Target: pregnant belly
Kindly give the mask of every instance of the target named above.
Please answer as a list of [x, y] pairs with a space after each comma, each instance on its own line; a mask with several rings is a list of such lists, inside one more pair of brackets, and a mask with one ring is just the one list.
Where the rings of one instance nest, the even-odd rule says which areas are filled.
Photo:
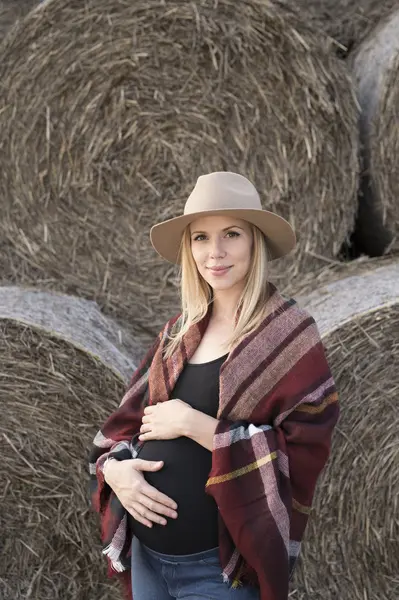
[[177, 510], [178, 514], [177, 519], [167, 519], [167, 525], [163, 526], [156, 524], [149, 528], [136, 521], [131, 516], [130, 521], [133, 534], [144, 544], [156, 551], [168, 554], [189, 554], [213, 548], [218, 545], [218, 512], [216, 504], [212, 498], [205, 493], [205, 486], [211, 466], [212, 457], [210, 452], [185, 436], [174, 440], [150, 441], [145, 443], [139, 455], [140, 459], [157, 461], [164, 460], [164, 466], [159, 472], [144, 473], [146, 481], [151, 485], [174, 500], [178, 506]]

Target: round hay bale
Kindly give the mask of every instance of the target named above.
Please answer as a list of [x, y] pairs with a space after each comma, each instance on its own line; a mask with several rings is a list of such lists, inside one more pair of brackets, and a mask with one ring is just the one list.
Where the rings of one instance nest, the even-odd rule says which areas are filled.
[[313, 273], [306, 274], [301, 280], [295, 283], [285, 290], [286, 293], [297, 298], [311, 293], [315, 291], [321, 294], [325, 286], [335, 281], [353, 276], [357, 276], [361, 275], [366, 276], [375, 274], [377, 269], [397, 264], [397, 256], [386, 255], [381, 257], [371, 258], [362, 255], [360, 258], [347, 262], [332, 261], [325, 267], [317, 270]]
[[61, 294], [14, 286], [0, 287], [0, 319], [11, 319], [26, 325], [36, 327], [54, 337], [58, 337], [91, 354], [112, 369], [117, 376], [128, 380], [143, 356], [143, 350], [137, 342], [115, 322], [101, 313], [95, 302]]
[[359, 103], [361, 107], [360, 122], [360, 131], [363, 153], [363, 171], [359, 212], [354, 236], [355, 242], [366, 253], [372, 256], [380, 255], [391, 250], [399, 250], [399, 178], [397, 174], [397, 158], [399, 150], [399, 132], [398, 128], [399, 114], [399, 1], [397, 10], [392, 13], [388, 19], [380, 24], [362, 43], [350, 61], [356, 86]]
[[398, 440], [399, 420], [398, 403], [399, 381], [399, 261], [374, 272], [346, 278], [332, 283], [306, 297], [298, 299], [313, 315], [319, 327], [340, 396], [341, 416], [334, 436], [330, 460], [322, 475], [316, 492], [313, 515], [310, 520], [303, 549], [303, 555], [294, 578], [291, 597], [296, 600], [395, 600], [399, 597], [399, 582], [397, 576], [399, 525], [397, 514], [397, 500], [399, 493], [399, 449]]
[[399, 0], [295, 0], [295, 4], [302, 9], [314, 26], [318, 26], [340, 44], [339, 52], [340, 56], [345, 56], [358, 45], [367, 34], [377, 25], [379, 21], [387, 16], [394, 8], [399, 6]]
[[0, 293], [0, 403], [1, 407], [0, 440], [2, 495], [0, 518], [2, 541], [0, 549], [0, 599], [5, 600], [39, 599], [44, 600], [86, 600], [91, 599], [112, 600], [120, 597], [114, 583], [107, 579], [105, 562], [101, 553], [100, 532], [97, 516], [91, 511], [88, 496], [87, 456], [90, 445], [98, 427], [117, 406], [124, 392], [126, 380], [134, 367], [126, 344], [118, 344], [119, 330], [100, 314], [94, 303], [38, 292], [1, 288]]
[[2, 265], [2, 277], [8, 281], [39, 281], [41, 286], [95, 299], [104, 309], [133, 323], [134, 333], [147, 342], [178, 307], [176, 268], [161, 261], [149, 244], [150, 225], [180, 213], [198, 175], [217, 170], [233, 170], [248, 176], [258, 187], [266, 206], [279, 212], [293, 224], [299, 236], [298, 252], [277, 269], [277, 276], [290, 280], [298, 273], [313, 269], [320, 256], [335, 256], [353, 226], [356, 208], [358, 162], [357, 149], [357, 106], [347, 70], [330, 51], [329, 43], [316, 34], [294, 10], [279, 2], [213, 0], [191, 3], [185, 1], [51, 0], [38, 7], [7, 39], [2, 48], [0, 107], [1, 212], [0, 231], [6, 261]]

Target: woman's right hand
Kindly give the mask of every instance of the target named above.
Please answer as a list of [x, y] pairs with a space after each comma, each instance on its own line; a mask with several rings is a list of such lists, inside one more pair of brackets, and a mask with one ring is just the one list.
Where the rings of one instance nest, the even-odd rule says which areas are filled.
[[159, 470], [164, 466], [162, 461], [157, 462], [138, 459], [122, 460], [109, 460], [104, 471], [104, 477], [109, 486], [112, 488], [119, 500], [126, 510], [139, 522], [151, 528], [154, 523], [166, 525], [167, 521], [164, 517], [177, 518], [176, 510], [177, 506], [175, 502], [145, 481], [142, 471], [154, 472]]

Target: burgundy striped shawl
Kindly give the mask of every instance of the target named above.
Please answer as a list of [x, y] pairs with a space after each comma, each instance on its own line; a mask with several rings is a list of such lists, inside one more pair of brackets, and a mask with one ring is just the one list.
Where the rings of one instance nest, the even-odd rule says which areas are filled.
[[[260, 586], [261, 600], [287, 600], [289, 580], [297, 558], [310, 511], [316, 483], [329, 455], [332, 433], [339, 414], [336, 389], [314, 319], [292, 299], [284, 299], [270, 283], [271, 294], [267, 304], [267, 315], [258, 329], [244, 338], [230, 353], [220, 370], [220, 401], [218, 415], [219, 423], [215, 434], [211, 471], [205, 488], [218, 504], [220, 519], [220, 556], [224, 580], [234, 586], [244, 583]], [[129, 570], [131, 534], [128, 528], [125, 510], [103, 478], [102, 465], [110, 454], [121, 460], [137, 456], [141, 446], [136, 437], [140, 427], [144, 406], [153, 403], [168, 400], [181, 371], [196, 349], [209, 322], [210, 310], [203, 320], [188, 331], [178, 349], [170, 359], [165, 360], [162, 355], [165, 339], [178, 317], [168, 322], [134, 374], [120, 407], [110, 416], [96, 436], [90, 458], [92, 506], [100, 515], [102, 540], [108, 563], [108, 576], [118, 575], [124, 584], [126, 598], [132, 598]]]

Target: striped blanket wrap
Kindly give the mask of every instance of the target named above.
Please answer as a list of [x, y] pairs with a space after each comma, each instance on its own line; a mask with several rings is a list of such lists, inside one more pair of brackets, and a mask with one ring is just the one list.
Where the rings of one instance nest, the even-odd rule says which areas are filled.
[[[292, 299], [284, 299], [273, 285], [269, 283], [271, 291], [264, 320], [254, 332], [247, 335], [233, 348], [220, 370], [220, 397], [211, 468], [205, 490], [216, 500], [219, 511], [219, 550], [223, 577], [227, 584], [236, 587], [245, 583], [259, 586], [261, 600], [287, 600], [289, 581], [295, 565], [308, 519], [317, 480], [329, 456], [332, 432], [339, 416], [337, 393], [317, 327], [313, 318]], [[102, 470], [105, 459], [110, 455], [120, 460], [138, 457], [142, 446], [137, 438], [145, 405], [168, 400], [182, 369], [194, 353], [209, 322], [211, 307], [203, 320], [188, 330], [175, 353], [166, 360], [162, 354], [167, 335], [180, 317], [173, 318], [165, 326], [135, 372], [119, 407], [107, 420], [95, 438], [90, 456], [90, 481], [92, 506], [100, 515], [103, 550], [108, 562], [108, 575], [120, 577], [126, 598], [132, 598], [130, 575], [130, 555], [131, 535], [125, 510], [110, 487], [105, 483]]]

